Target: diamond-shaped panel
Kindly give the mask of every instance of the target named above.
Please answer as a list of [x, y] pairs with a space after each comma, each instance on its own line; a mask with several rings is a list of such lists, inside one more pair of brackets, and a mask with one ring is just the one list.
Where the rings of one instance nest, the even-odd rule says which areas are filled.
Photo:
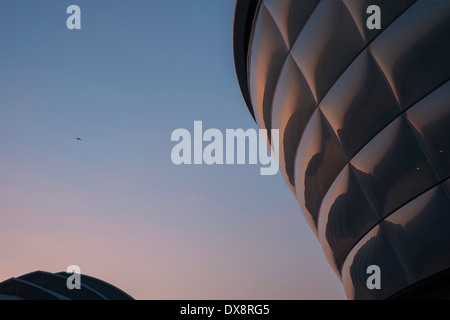
[[315, 10], [303, 29], [293, 47], [291, 53], [305, 76], [315, 96], [316, 100], [320, 101], [345, 69], [364, 47], [364, 42], [362, 37], [345, 5], [339, 0], [322, 0]]
[[[371, 41], [382, 32], [387, 29], [392, 22], [413, 4], [418, 0], [343, 0], [344, 4], [346, 5], [363, 37], [367, 43]], [[368, 8], [373, 5], [380, 7], [381, 29], [369, 29], [367, 26], [367, 21], [373, 12], [367, 13]]]
[[434, 184], [439, 181], [413, 133], [405, 117], [401, 116], [388, 126], [362, 149], [351, 161], [357, 172], [360, 183], [379, 214], [384, 217], [392, 212]]
[[275, 90], [280, 73], [288, 53], [282, 36], [272, 17], [265, 6], [261, 4], [252, 36], [250, 47], [250, 65], [249, 69], [251, 94], [255, 115], [258, 123], [260, 127], [270, 129], [271, 127], [272, 107]]
[[388, 28], [388, 32], [384, 32], [374, 40], [370, 47], [375, 59], [382, 69], [398, 98], [403, 109], [406, 109], [431, 92], [449, 78], [450, 70], [449, 58], [450, 54], [450, 1], [444, 0], [417, 1]]
[[413, 126], [418, 138], [440, 179], [446, 178], [450, 176], [450, 82], [448, 82], [418, 103], [406, 112], [407, 118]]
[[291, 49], [298, 35], [321, 0], [264, 0], [264, 4], [269, 10], [278, 26], [289, 49]]
[[295, 168], [295, 183], [297, 194], [297, 198], [309, 223], [316, 229], [318, 216], [321, 203], [327, 191], [340, 172], [346, 164], [347, 160], [342, 150], [342, 147], [327, 121], [319, 109], [316, 109], [306, 128], [300, 143], [300, 146], [297, 152]]
[[295, 162], [295, 156], [304, 130], [309, 120], [317, 105], [309, 87], [300, 70], [290, 55], [286, 62], [280, 77], [275, 97], [272, 127], [279, 130], [281, 140], [280, 147], [280, 167], [286, 179], [293, 186], [295, 186], [294, 168]]
[[339, 79], [329, 92], [322, 102], [320, 107], [330, 123], [341, 142], [348, 157], [351, 157], [393, 119], [402, 112], [389, 86], [368, 50], [365, 50], [352, 64]]

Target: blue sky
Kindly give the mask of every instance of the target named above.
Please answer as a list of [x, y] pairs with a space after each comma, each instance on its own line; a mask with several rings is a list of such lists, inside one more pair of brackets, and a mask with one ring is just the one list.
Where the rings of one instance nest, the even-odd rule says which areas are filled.
[[[256, 128], [241, 96], [234, 71], [232, 48], [232, 27], [235, 1], [174, 1], [112, 0], [42, 1], [6, 0], [0, 4], [0, 40], [2, 44], [0, 64], [0, 231], [0, 280], [36, 270], [60, 271], [72, 264], [78, 264], [83, 272], [111, 282], [139, 299], [340, 299], [345, 297], [340, 283], [323, 256], [319, 243], [305, 222], [295, 199], [279, 174], [275, 176], [259, 176], [259, 165], [209, 166], [174, 166], [169, 155], [175, 143], [170, 141], [171, 132], [179, 127], [192, 130], [194, 120], [202, 120], [204, 128]], [[73, 3], [81, 7], [82, 30], [69, 31], [66, 27], [66, 8]]]

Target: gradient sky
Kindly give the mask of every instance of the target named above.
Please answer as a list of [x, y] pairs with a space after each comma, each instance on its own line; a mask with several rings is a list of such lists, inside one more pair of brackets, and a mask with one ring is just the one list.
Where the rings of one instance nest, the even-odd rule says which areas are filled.
[[[235, 77], [232, 50], [232, 27], [235, 0], [169, 0], [72, 0], [2, 0], [0, 7], [0, 281], [36, 270], [55, 272], [64, 270], [71, 264], [79, 265], [82, 272], [112, 283], [138, 299], [341, 299], [345, 297], [341, 284], [324, 257], [319, 242], [307, 225], [296, 201], [280, 176], [259, 176], [259, 166], [174, 166], [169, 155], [175, 143], [170, 141], [171, 132], [178, 128], [193, 129], [193, 120], [202, 120], [204, 128], [256, 128], [243, 100]], [[82, 31], [69, 31], [66, 27], [66, 8], [72, 4], [80, 5], [82, 13]]]

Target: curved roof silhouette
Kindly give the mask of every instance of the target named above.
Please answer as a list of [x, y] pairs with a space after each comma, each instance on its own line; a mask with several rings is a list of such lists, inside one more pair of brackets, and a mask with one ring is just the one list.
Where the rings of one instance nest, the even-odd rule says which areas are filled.
[[51, 273], [43, 271], [35, 271], [15, 278], [11, 278], [0, 283], [0, 300], [133, 300], [132, 297], [120, 289], [102, 280], [86, 275], [80, 274], [81, 289], [69, 290], [66, 284], [67, 280], [72, 274], [64, 272], [55, 273]]

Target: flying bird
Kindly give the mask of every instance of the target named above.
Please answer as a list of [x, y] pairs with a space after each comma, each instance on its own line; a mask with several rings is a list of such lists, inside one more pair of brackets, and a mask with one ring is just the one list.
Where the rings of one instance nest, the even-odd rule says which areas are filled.
[[76, 140], [81, 141], [82, 141], [82, 139], [78, 137], [77, 136]]

